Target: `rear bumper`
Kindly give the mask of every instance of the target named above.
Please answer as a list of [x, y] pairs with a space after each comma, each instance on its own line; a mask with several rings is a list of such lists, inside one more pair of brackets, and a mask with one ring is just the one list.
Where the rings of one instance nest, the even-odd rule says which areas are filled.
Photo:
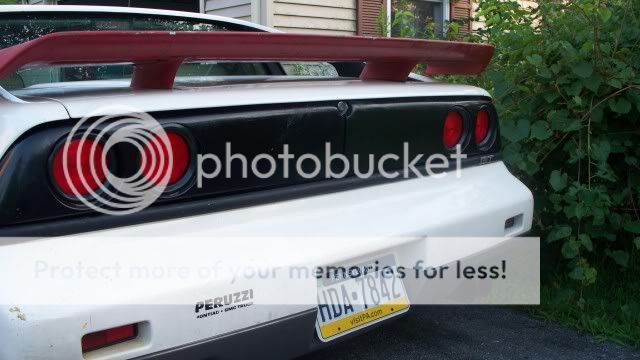
[[135, 360], [172, 360], [195, 359], [208, 359], [213, 357], [217, 360], [250, 359], [288, 359], [297, 357], [314, 350], [322, 345], [315, 334], [316, 309], [312, 309], [217, 337], [196, 342], [159, 352], [135, 358]]
[[[63, 278], [52, 281], [34, 276], [34, 268], [46, 266], [48, 271], [61, 264], [103, 264], [114, 259], [135, 262], [138, 258], [164, 265], [176, 261], [196, 262], [200, 261], [233, 263], [235, 259], [260, 258], [262, 266], [269, 268], [298, 264], [349, 264], [375, 255], [393, 253], [399, 260], [408, 262], [426, 251], [436, 251], [442, 244], [426, 241], [402, 242], [394, 237], [498, 236], [522, 234], [531, 228], [533, 201], [530, 191], [509, 173], [501, 162], [462, 170], [461, 178], [450, 177], [446, 179], [422, 178], [295, 200], [100, 232], [116, 238], [107, 243], [93, 234], [20, 242], [0, 247], [0, 342], [11, 345], [0, 347], [0, 359], [92, 359], [101, 360], [143, 358], [235, 358], [252, 355], [260, 341], [268, 341], [275, 355], [289, 357], [312, 349], [318, 341], [314, 334], [315, 309], [311, 305], [278, 305], [279, 292], [309, 292], [310, 288], [278, 289], [251, 284], [256, 293], [271, 298], [271, 306], [255, 306], [213, 318], [196, 319], [193, 304], [202, 299], [244, 289], [250, 285], [239, 283], [229, 285], [228, 279], [209, 279], [205, 281], [156, 280], [134, 283], [108, 277], [99, 281], [67, 281]], [[85, 334], [131, 323], [144, 323], [137, 340], [82, 355], [80, 340]], [[322, 243], [293, 244], [286, 240], [299, 235], [324, 238]], [[243, 248], [242, 237], [263, 237], [265, 241]], [[505, 231], [505, 220], [520, 215], [522, 221]], [[238, 241], [219, 243], [216, 239], [236, 237]], [[354, 237], [354, 241], [344, 242], [343, 237]], [[194, 236], [208, 241], [193, 241]], [[482, 251], [481, 246], [470, 253]]]

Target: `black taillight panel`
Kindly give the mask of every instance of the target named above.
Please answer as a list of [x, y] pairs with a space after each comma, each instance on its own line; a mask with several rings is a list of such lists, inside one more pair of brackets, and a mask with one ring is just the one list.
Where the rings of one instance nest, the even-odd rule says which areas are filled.
[[[357, 153], [363, 160], [370, 154], [377, 158], [388, 153], [404, 154], [403, 144], [408, 142], [411, 156], [450, 153], [443, 144], [444, 119], [449, 111], [457, 109], [464, 114], [464, 134], [463, 151], [469, 158], [465, 165], [481, 164], [486, 155], [498, 155], [500, 147], [496, 112], [489, 98], [482, 97], [466, 98], [432, 98], [348, 100], [312, 103], [175, 111], [150, 114], [168, 129], [179, 129], [189, 142], [191, 152], [214, 154], [224, 158], [227, 143], [231, 143], [233, 152], [242, 154], [250, 159], [260, 154], [269, 154], [277, 158], [286, 143], [291, 154], [313, 154], [324, 160], [325, 143], [330, 143], [333, 154], [342, 154], [351, 160]], [[63, 196], [52, 181], [51, 170], [52, 154], [74, 126], [75, 121], [61, 121], [36, 127], [16, 141], [0, 163], [3, 173], [0, 177], [0, 233], [3, 228], [75, 218], [79, 216], [104, 217]], [[154, 220], [154, 207], [164, 204], [185, 204], [183, 211], [176, 212], [175, 216], [188, 215], [187, 204], [209, 199], [205, 204], [233, 203], [233, 197], [242, 198], [236, 206], [245, 206], [253, 195], [260, 202], [276, 201], [278, 197], [267, 197], [260, 194], [277, 189], [299, 188], [308, 185], [315, 193], [340, 189], [336, 184], [344, 183], [347, 189], [372, 184], [352, 177], [338, 181], [324, 179], [324, 170], [314, 178], [303, 178], [292, 171], [286, 179], [280, 164], [272, 177], [264, 180], [250, 174], [246, 178], [241, 175], [241, 167], [236, 163], [231, 169], [231, 178], [223, 176], [205, 181], [202, 187], [197, 187], [190, 176], [173, 191], [157, 200], [156, 204], [143, 212], [144, 221]], [[113, 148], [110, 153], [114, 166], [112, 170], [122, 176], [136, 172], [139, 166], [134, 149], [125, 145]], [[485, 108], [491, 113], [490, 141], [477, 145], [473, 138], [476, 113]], [[402, 160], [391, 167], [399, 168]], [[296, 194], [310, 193], [298, 190]]]
[[[463, 100], [449, 99], [445, 100], [435, 99], [427, 101], [423, 99], [408, 99], [403, 101], [393, 100], [380, 100], [373, 103], [369, 101], [358, 101], [352, 102], [353, 111], [347, 121], [346, 138], [347, 142], [346, 151], [348, 157], [357, 154], [362, 158], [369, 154], [374, 154], [378, 159], [388, 153], [404, 154], [404, 143], [409, 144], [409, 158], [422, 154], [425, 158], [432, 154], [440, 153], [448, 154], [452, 151], [443, 144], [443, 135], [445, 120], [449, 112], [454, 111], [462, 115], [464, 132], [460, 141], [462, 152], [472, 159], [478, 156], [498, 153], [500, 149], [500, 143], [498, 135], [497, 116], [490, 99], [483, 99]], [[492, 115], [494, 127], [490, 129], [492, 141], [488, 146], [478, 146], [473, 139], [476, 114], [482, 109], [487, 109]]]

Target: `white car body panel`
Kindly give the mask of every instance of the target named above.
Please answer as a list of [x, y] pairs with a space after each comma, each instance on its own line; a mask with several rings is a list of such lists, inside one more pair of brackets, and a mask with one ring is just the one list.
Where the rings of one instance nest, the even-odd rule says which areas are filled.
[[376, 82], [355, 80], [335, 80], [319, 81], [301, 81], [214, 85], [206, 87], [178, 88], [171, 90], [154, 90], [136, 91], [128, 89], [111, 90], [103, 89], [94, 93], [86, 89], [80, 91], [64, 90], [39, 91], [40, 96], [54, 99], [64, 104], [72, 118], [81, 118], [108, 104], [115, 103], [127, 107], [134, 107], [142, 111], [151, 113], [156, 111], [227, 107], [232, 106], [276, 104], [341, 100], [376, 99], [422, 97], [473, 96], [491, 97], [486, 91], [477, 87], [436, 82], [429, 83], [415, 82], [398, 83], [377, 81]]
[[[0, 347], [0, 358], [8, 360], [24, 358], [24, 354], [32, 354], [34, 359], [67, 360], [83, 359], [78, 340], [84, 334], [137, 321], [151, 323], [152, 338], [141, 337], [138, 341], [93, 354], [92, 359], [124, 359], [151, 353], [219, 335], [297, 313], [310, 307], [292, 305], [248, 307], [241, 313], [233, 312], [226, 318], [194, 319], [192, 306], [139, 306], [107, 305], [113, 298], [125, 303], [145, 304], [149, 296], [161, 298], [163, 303], [184, 303], [185, 296], [192, 296], [194, 303], [204, 296], [227, 293], [230, 289], [228, 279], [222, 278], [198, 284], [167, 281], [149, 281], [143, 288], [116, 282], [86, 281], [79, 292], [74, 281], [49, 283], [34, 279], [34, 262], [41, 261], [63, 264], [99, 264], [104, 259], [134, 259], [142, 257], [160, 264], [165, 263], [167, 254], [183, 261], [206, 254], [212, 263], [245, 254], [249, 257], [259, 255], [279, 266], [312, 263], [319, 265], [334, 264], [382, 253], [393, 253], [405, 264], [417, 257], [427, 259], [427, 252], [435, 252], [447, 243], [430, 241], [429, 238], [447, 236], [513, 236], [530, 230], [533, 202], [531, 192], [508, 172], [502, 162], [465, 169], [461, 177], [446, 180], [426, 177], [331, 194], [192, 217], [61, 238], [36, 240], [0, 247], [0, 281], [3, 285], [0, 303], [5, 304], [0, 312], [0, 341], [13, 345]], [[262, 236], [265, 241], [250, 248], [239, 246], [220, 247], [215, 238]], [[295, 236], [322, 237], [323, 243], [310, 243], [283, 251], [286, 238]], [[505, 233], [504, 220], [520, 213], [525, 217], [522, 225]], [[106, 243], [94, 235], [114, 236], [113, 243]], [[6, 311], [17, 306], [26, 320], [18, 320], [16, 312]], [[491, 245], [483, 243], [468, 253], [481, 251]], [[98, 305], [67, 306], [54, 304], [94, 303]], [[116, 241], [136, 236], [145, 236], [136, 241]], [[406, 242], [407, 237], [429, 237], [421, 240]], [[25, 288], [33, 302], [24, 299]], [[355, 236], [350, 242], [343, 241], [345, 236]], [[208, 239], [192, 245], [193, 239]], [[236, 284], [233, 289], [243, 288], [243, 284]], [[15, 303], [11, 299], [21, 299], [26, 301]]]
[[46, 123], [70, 118], [64, 106], [57, 102], [46, 99], [35, 99], [27, 102], [23, 101], [11, 101], [0, 99], [0, 158], [4, 156], [6, 152], [15, 141], [23, 134], [34, 127]]

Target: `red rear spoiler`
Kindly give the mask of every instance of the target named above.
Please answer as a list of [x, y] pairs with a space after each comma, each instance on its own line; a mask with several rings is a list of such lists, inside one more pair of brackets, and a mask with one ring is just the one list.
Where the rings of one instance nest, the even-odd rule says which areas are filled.
[[427, 64], [427, 74], [477, 74], [483, 72], [495, 51], [492, 45], [428, 40], [313, 35], [249, 32], [184, 32], [150, 31], [72, 31], [49, 34], [33, 40], [0, 50], [0, 78], [4, 78], [25, 65], [87, 64], [131, 62], [135, 65], [132, 83], [133, 88], [171, 89], [180, 64], [188, 60], [290, 61], [324, 61], [365, 62], [365, 67], [360, 77], [365, 80], [405, 81], [413, 68], [420, 63]]

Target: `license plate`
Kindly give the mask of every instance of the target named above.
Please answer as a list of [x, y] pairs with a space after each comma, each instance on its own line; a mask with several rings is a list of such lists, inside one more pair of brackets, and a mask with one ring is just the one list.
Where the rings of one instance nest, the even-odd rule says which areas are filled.
[[388, 255], [378, 259], [347, 267], [339, 266], [323, 268], [324, 275], [318, 282], [318, 311], [316, 327], [319, 338], [326, 342], [406, 312], [410, 305], [404, 286], [400, 277], [396, 276], [396, 264], [394, 255]]

